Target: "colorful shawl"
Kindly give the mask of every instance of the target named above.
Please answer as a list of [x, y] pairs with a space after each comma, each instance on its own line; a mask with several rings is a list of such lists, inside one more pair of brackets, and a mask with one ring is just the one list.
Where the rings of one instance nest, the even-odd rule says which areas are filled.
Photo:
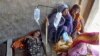
[[76, 28], [79, 33], [82, 29], [83, 31], [84, 22], [83, 21], [83, 17], [79, 14], [78, 16], [76, 13], [76, 18], [74, 18], [78, 21], [77, 22]]
[[100, 44], [99, 43], [99, 33], [97, 32], [93, 32], [89, 33], [85, 33], [81, 34], [75, 39], [73, 41], [72, 47], [74, 47], [80, 43], [86, 43], [96, 45]]

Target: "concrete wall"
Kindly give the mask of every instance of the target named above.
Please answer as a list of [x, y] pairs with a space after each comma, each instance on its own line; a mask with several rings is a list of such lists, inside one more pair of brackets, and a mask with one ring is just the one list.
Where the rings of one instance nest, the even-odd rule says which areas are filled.
[[[91, 30], [91, 25], [93, 27], [94, 30], [91, 31], [94, 31], [95, 29], [98, 30], [99, 26], [98, 22], [96, 22], [94, 24], [95, 18], [97, 15], [99, 11], [99, 3], [100, 1], [96, 0], [95, 0], [89, 16], [88, 17], [85, 27], [84, 27], [84, 29], [86, 33], [86, 32]], [[96, 20], [98, 20], [98, 18]], [[97, 27], [96, 29], [95, 27]], [[96, 25], [96, 26], [95, 25]], [[95, 27], [94, 26], [95, 26]]]
[[[0, 0], [0, 44], [3, 40], [4, 41], [7, 39], [12, 38], [16, 38], [20, 36], [24, 35], [29, 32], [33, 30], [38, 29], [39, 27], [32, 17], [34, 8], [38, 5], [44, 5], [53, 7], [55, 4], [63, 2], [63, 1], [71, 6], [75, 3], [78, 3], [78, 0]], [[48, 14], [51, 9], [50, 9], [46, 7], [40, 7], [41, 11], [41, 19], [40, 21], [41, 23], [46, 15], [47, 14]]]
[[89, 1], [91, 0], [82, 0], [81, 7], [81, 11], [83, 18], [84, 16], [85, 21], [86, 21], [90, 13], [92, 7], [94, 3], [94, 0]]

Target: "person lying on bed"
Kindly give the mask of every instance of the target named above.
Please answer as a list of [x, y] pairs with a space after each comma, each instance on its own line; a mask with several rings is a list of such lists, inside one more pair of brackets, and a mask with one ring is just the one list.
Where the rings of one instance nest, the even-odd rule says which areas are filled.
[[34, 30], [33, 36], [29, 36], [25, 37], [27, 38], [25, 42], [27, 51], [28, 52], [28, 56], [44, 56], [44, 53], [43, 50], [44, 52], [43, 47], [42, 43], [43, 45], [42, 41], [41, 34], [40, 30], [36, 30], [35, 32]]
[[36, 30], [34, 31], [33, 31], [29, 33], [25, 36], [22, 37], [15, 41], [14, 42], [12, 45], [13, 49], [24, 49], [24, 56], [42, 56], [46, 55], [46, 52], [44, 44], [43, 44], [40, 30]]

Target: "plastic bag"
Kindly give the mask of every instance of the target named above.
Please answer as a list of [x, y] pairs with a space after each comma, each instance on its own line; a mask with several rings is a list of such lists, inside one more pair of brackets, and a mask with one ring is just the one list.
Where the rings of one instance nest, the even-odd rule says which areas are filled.
[[63, 39], [65, 42], [69, 41], [67, 42], [72, 42], [72, 40], [70, 36], [69, 37], [67, 32], [64, 32], [63, 35]]

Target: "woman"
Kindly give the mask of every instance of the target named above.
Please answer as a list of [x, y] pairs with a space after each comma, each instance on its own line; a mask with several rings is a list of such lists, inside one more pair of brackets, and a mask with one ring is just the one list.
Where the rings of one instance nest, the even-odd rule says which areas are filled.
[[[72, 25], [72, 18], [70, 14], [69, 13], [68, 5], [64, 4], [61, 4], [55, 9], [54, 10], [48, 17], [49, 19], [49, 25], [50, 23], [49, 27], [49, 31], [48, 32], [49, 36], [49, 40], [53, 40], [50, 42], [56, 42], [61, 38], [59, 38], [63, 33], [63, 32], [67, 31], [68, 35], [70, 35], [72, 31], [73, 26]], [[57, 21], [58, 23], [56, 23]], [[59, 22], [58, 21], [59, 19]]]
[[80, 35], [78, 34], [83, 33], [84, 28], [83, 30], [84, 26], [84, 20], [82, 16], [80, 14], [80, 6], [76, 4], [74, 5], [73, 6], [70, 11], [70, 13], [73, 18], [73, 30], [72, 34], [71, 34], [73, 38], [77, 37], [77, 35]]
[[44, 47], [42, 41], [41, 34], [40, 30], [38, 30], [34, 31], [35, 32], [31, 35], [33, 36], [27, 36], [26, 39], [25, 43], [26, 45], [26, 49], [28, 53], [28, 55], [26, 56], [44, 56], [44, 51], [43, 53], [44, 50], [43, 49]]

